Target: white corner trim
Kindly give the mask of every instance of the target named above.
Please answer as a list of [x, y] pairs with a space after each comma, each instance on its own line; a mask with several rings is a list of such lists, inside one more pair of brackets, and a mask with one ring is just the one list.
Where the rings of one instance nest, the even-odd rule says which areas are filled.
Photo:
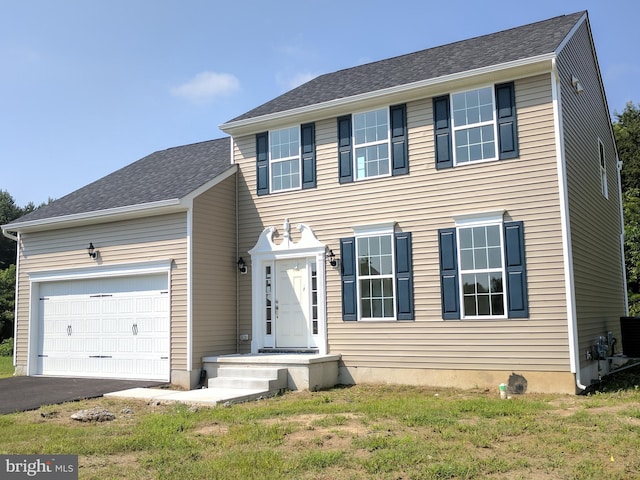
[[565, 286], [565, 292], [567, 315], [570, 371], [576, 375], [576, 385], [583, 390], [587, 387], [582, 384], [580, 368], [580, 354], [578, 350], [578, 336], [573, 267], [572, 249], [570, 240], [571, 234], [569, 214], [568, 188], [567, 183], [563, 124], [561, 113], [561, 94], [560, 81], [556, 65], [554, 60], [554, 74], [551, 79], [555, 137], [556, 141], [556, 152], [561, 224]]
[[393, 234], [395, 229], [396, 221], [386, 222], [372, 224], [368, 224], [356, 225], [351, 227], [353, 230], [356, 236], [370, 235], [374, 235]]
[[506, 210], [502, 209], [501, 210], [477, 212], [456, 215], [452, 216], [457, 226], [466, 226], [474, 224], [501, 223], [503, 222]]
[[28, 273], [30, 282], [41, 282], [82, 279], [139, 275], [143, 275], [157, 273], [167, 273], [171, 268], [173, 259], [166, 259], [164, 260], [103, 266], [96, 266], [79, 268], [63, 269], [35, 272]]

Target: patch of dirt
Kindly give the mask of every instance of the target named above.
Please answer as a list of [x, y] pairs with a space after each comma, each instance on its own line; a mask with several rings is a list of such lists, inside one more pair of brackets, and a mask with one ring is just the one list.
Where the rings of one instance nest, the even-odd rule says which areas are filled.
[[200, 428], [194, 430], [193, 433], [196, 436], [216, 436], [223, 435], [227, 434], [229, 430], [228, 426], [215, 423], [213, 424], [204, 426]]

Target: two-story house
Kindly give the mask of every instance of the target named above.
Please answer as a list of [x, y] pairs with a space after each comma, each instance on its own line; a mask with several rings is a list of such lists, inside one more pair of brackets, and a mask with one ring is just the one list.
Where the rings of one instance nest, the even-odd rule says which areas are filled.
[[[338, 383], [387, 382], [465, 387], [497, 385], [514, 374], [531, 391], [579, 391], [606, 372], [611, 339], [620, 335], [619, 319], [626, 314], [619, 166], [605, 95], [586, 11], [322, 75], [220, 126], [231, 137], [158, 152], [3, 227], [3, 232], [19, 241], [16, 368], [20, 374], [73, 374], [165, 379], [186, 386], [196, 385], [204, 356], [244, 353], [301, 353], [340, 356]], [[75, 312], [80, 326], [71, 325], [68, 312]], [[84, 348], [73, 343], [78, 330]]]

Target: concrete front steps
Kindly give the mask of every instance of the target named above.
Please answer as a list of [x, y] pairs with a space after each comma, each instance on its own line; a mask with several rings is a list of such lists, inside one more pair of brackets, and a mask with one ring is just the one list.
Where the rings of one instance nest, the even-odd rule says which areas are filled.
[[268, 391], [287, 389], [292, 390], [309, 390], [314, 391], [335, 386], [338, 382], [340, 355], [330, 355], [287, 353], [259, 353], [257, 354], [237, 354], [207, 357], [202, 358], [203, 367], [209, 380], [208, 384], [209, 388], [216, 389], [221, 387], [228, 388], [242, 388], [247, 385], [266, 386], [266, 383], [257, 383], [269, 377], [273, 380], [277, 377], [278, 381], [269, 385]]
[[105, 394], [110, 397], [141, 399], [163, 403], [176, 402], [197, 405], [213, 406], [240, 403], [276, 395], [284, 390], [310, 390], [314, 391], [335, 386], [338, 382], [338, 376], [340, 355], [296, 354], [264, 354], [240, 354], [203, 358], [203, 368], [206, 372], [208, 388], [201, 388], [188, 391], [154, 388], [137, 388]]
[[287, 368], [270, 367], [226, 366], [222, 366], [217, 369], [217, 376], [209, 379], [207, 383], [207, 388], [216, 391], [228, 391], [231, 397], [235, 391], [238, 396], [227, 399], [228, 402], [237, 403], [253, 400], [259, 398], [277, 395], [287, 389]]

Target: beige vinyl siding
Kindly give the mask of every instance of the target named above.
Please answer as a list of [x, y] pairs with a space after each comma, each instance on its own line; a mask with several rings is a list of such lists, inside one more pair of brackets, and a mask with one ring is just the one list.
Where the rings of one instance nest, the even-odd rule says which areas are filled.
[[193, 343], [192, 358], [194, 370], [200, 368], [202, 356], [236, 353], [236, 284], [233, 280], [237, 275], [235, 203], [235, 176], [231, 176], [194, 200], [192, 236], [192, 263], [193, 267], [192, 284], [192, 323]]
[[[407, 103], [410, 174], [344, 184], [338, 184], [336, 118], [316, 122], [317, 188], [259, 197], [255, 196], [255, 136], [235, 138], [235, 159], [240, 164], [239, 187], [239, 229], [240, 255], [247, 256], [265, 226], [281, 227], [284, 218], [309, 225], [321, 241], [339, 255], [339, 238], [354, 236], [351, 226], [387, 221], [397, 221], [397, 230], [412, 232], [413, 250], [415, 322], [343, 322], [341, 318], [341, 293], [339, 268], [327, 267], [327, 307], [329, 352], [342, 354], [345, 366], [460, 369], [569, 371], [569, 364], [556, 161], [550, 74], [515, 81], [520, 145], [520, 158], [476, 164], [437, 171], [434, 166], [432, 98]], [[453, 227], [455, 215], [506, 209], [505, 220], [524, 220], [530, 313], [530, 318], [523, 320], [477, 321], [443, 321], [441, 315], [437, 232], [439, 228]], [[240, 282], [240, 318], [244, 329], [251, 330], [251, 280], [247, 275]]]
[[[611, 330], [619, 340], [619, 317], [625, 314], [625, 302], [620, 241], [621, 227], [617, 162], [615, 147], [610, 128], [610, 119], [601, 88], [601, 81], [594, 57], [587, 23], [584, 22], [559, 55], [557, 63], [561, 88], [561, 102], [564, 125], [569, 213], [576, 300], [576, 313], [579, 337], [579, 351], [583, 352], [601, 336]], [[598, 138], [604, 143], [607, 168], [608, 199], [602, 195]], [[572, 75], [578, 79], [585, 90], [578, 94], [571, 83]]]
[[[43, 272], [77, 268], [90, 268], [94, 266], [124, 265], [149, 261], [173, 259], [170, 280], [171, 302], [171, 369], [186, 369], [186, 326], [187, 284], [186, 213], [171, 214], [89, 226], [21, 234], [20, 253], [20, 269], [18, 281], [19, 294], [17, 310], [17, 332], [16, 351], [18, 367], [25, 369], [27, 365], [30, 304], [29, 273]], [[91, 241], [99, 252], [98, 260], [91, 259], [86, 252]]]

